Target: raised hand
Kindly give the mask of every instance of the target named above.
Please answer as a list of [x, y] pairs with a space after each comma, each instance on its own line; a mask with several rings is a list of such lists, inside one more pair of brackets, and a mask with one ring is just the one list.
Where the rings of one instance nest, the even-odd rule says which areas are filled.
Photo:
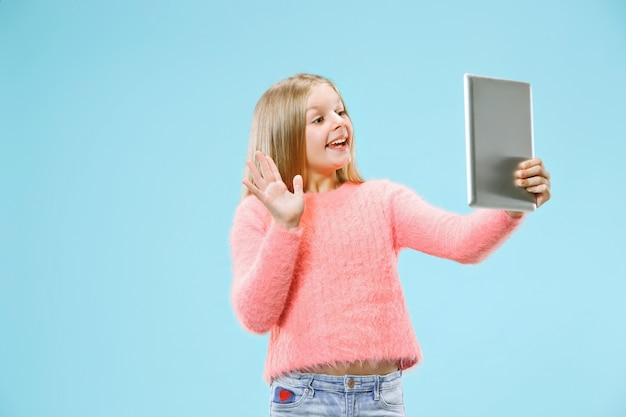
[[255, 155], [260, 164], [261, 171], [258, 169], [254, 161], [246, 161], [253, 178], [254, 184], [244, 177], [242, 182], [250, 191], [255, 196], [265, 205], [274, 218], [276, 222], [288, 228], [297, 227], [304, 209], [304, 203], [303, 180], [300, 175], [296, 175], [293, 179], [293, 185], [294, 193], [290, 192], [286, 185], [283, 181], [276, 165], [272, 159], [258, 150]]
[[[518, 165], [518, 169], [514, 174], [515, 185], [519, 187], [524, 188], [529, 192], [535, 194], [536, 206], [539, 207], [549, 200], [551, 196], [551, 189], [550, 174], [545, 168], [540, 158], [534, 158], [522, 162]], [[509, 212], [510, 215], [516, 217], [522, 214], [518, 212]]]

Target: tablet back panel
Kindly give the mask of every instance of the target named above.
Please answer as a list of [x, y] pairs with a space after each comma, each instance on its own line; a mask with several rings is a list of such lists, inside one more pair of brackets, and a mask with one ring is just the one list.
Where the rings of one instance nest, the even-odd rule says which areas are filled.
[[468, 195], [468, 204], [473, 207], [482, 207], [520, 211], [532, 211], [536, 208], [534, 195], [514, 185], [513, 175], [519, 162], [534, 157], [533, 142], [532, 109], [531, 87], [529, 83], [509, 80], [498, 79], [465, 74], [464, 78]]

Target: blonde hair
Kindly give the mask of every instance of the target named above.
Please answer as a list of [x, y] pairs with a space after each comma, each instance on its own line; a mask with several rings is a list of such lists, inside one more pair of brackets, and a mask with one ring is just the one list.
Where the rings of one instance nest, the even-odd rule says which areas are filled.
[[[277, 83], [267, 90], [259, 100], [254, 111], [248, 149], [247, 159], [255, 162], [255, 153], [259, 151], [271, 157], [275, 162], [282, 178], [289, 190], [293, 193], [293, 178], [298, 174], [302, 175], [306, 192], [307, 179], [306, 138], [306, 123], [305, 118], [308, 97], [313, 87], [322, 84], [326, 84], [332, 87], [338, 94], [345, 108], [345, 104], [336, 86], [329, 80], [320, 76], [308, 74], [298, 74]], [[352, 160], [348, 165], [336, 171], [340, 183], [347, 182], [361, 183], [365, 181], [356, 168], [354, 138], [350, 149]], [[254, 183], [248, 166], [245, 170], [245, 177]], [[251, 193], [246, 189], [245, 195]]]

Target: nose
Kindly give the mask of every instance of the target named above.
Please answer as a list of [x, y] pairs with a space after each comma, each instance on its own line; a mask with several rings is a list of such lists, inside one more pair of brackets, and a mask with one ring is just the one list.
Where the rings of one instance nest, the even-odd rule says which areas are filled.
[[340, 115], [336, 113], [334, 113], [334, 129], [342, 128], [346, 126], [346, 122], [345, 118]]

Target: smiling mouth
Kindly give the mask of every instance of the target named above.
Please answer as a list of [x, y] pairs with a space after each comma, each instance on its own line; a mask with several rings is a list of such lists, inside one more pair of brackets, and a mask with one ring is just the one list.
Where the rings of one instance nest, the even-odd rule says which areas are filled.
[[341, 138], [333, 141], [326, 145], [326, 147], [335, 149], [339, 149], [347, 145], [348, 143], [348, 139], [346, 138]]

